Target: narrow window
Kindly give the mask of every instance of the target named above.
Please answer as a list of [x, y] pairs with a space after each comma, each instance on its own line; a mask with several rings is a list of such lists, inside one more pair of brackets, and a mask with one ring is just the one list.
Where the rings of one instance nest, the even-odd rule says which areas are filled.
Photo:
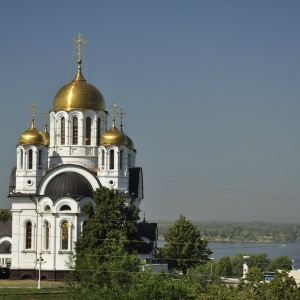
[[100, 140], [101, 126], [101, 120], [99, 117], [97, 120], [97, 131], [96, 133], [97, 145], [100, 145]]
[[50, 229], [49, 222], [47, 221], [45, 221], [45, 250], [49, 250], [49, 243]]
[[27, 249], [31, 249], [32, 245], [32, 224], [29, 220], [26, 224], [26, 237], [25, 248]]
[[61, 232], [61, 248], [62, 250], [66, 250], [68, 249], [69, 235], [69, 225], [67, 221], [65, 221], [62, 223]]
[[86, 119], [86, 145], [91, 145], [91, 119], [92, 118], [88, 117]]
[[109, 163], [110, 161], [109, 167], [110, 169], [114, 169], [114, 150], [110, 150], [109, 155], [110, 153], [109, 158]]
[[101, 161], [102, 167], [104, 170], [105, 162], [105, 152], [103, 149], [101, 152]]
[[119, 165], [120, 170], [123, 170], [124, 158], [124, 152], [122, 149], [120, 152], [120, 156], [119, 159], [120, 157], [119, 163], [120, 161], [120, 167]]
[[79, 118], [75, 117], [73, 119], [73, 145], [77, 145], [78, 143], [78, 119]]
[[61, 118], [61, 145], [65, 145], [65, 118], [63, 118], [65, 117]]
[[41, 170], [42, 168], [42, 150], [39, 150], [38, 153], [38, 169]]
[[23, 149], [21, 149], [20, 152], [20, 166], [22, 170], [23, 168]]
[[33, 167], [33, 151], [31, 148], [28, 152], [28, 169], [32, 169]]

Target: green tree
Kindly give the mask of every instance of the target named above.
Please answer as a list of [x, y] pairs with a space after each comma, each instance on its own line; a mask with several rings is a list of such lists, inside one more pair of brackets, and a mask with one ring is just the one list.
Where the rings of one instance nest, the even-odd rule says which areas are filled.
[[268, 271], [287, 270], [291, 270], [292, 268], [292, 263], [288, 256], [278, 256], [274, 258], [276, 259], [271, 260], [268, 266], [267, 272]]
[[[287, 299], [296, 300], [300, 299], [300, 291], [294, 278], [289, 276], [287, 272], [283, 271], [284, 272], [276, 272], [273, 280], [271, 280], [269, 284], [265, 284], [269, 295], [270, 295], [271, 293], [272, 297], [271, 299], [278, 300]], [[270, 299], [270, 297], [269, 297], [265, 299]]]
[[208, 243], [207, 240], [201, 238], [201, 232], [191, 221], [187, 220], [184, 216], [180, 215], [179, 219], [170, 227], [165, 235], [166, 243], [164, 247], [158, 249], [158, 257], [163, 259], [168, 264], [171, 269], [181, 270], [185, 275], [189, 268], [193, 268], [193, 267], [207, 263], [212, 252], [208, 247]]
[[147, 299], [172, 300], [190, 300], [197, 299], [192, 296], [193, 292], [191, 289], [192, 285], [192, 280], [188, 277], [181, 278], [180, 280], [175, 280], [170, 276], [164, 273], [154, 273], [148, 270], [147, 272], [136, 275], [130, 290], [128, 294], [126, 299], [134, 300]]
[[75, 268], [68, 280], [69, 291], [71, 299], [81, 299], [84, 297], [87, 299], [116, 299], [121, 300], [131, 286], [132, 274], [139, 271], [138, 259], [135, 252], [137, 236], [137, 228], [136, 223], [139, 218], [137, 206], [125, 204], [123, 198], [119, 196], [118, 191], [102, 187], [94, 193], [95, 205], [89, 204], [84, 207], [84, 211], [89, 217], [84, 226], [81, 239], [77, 240], [76, 247]]
[[216, 269], [216, 273], [220, 276], [232, 276], [233, 274], [231, 258], [228, 256], [222, 256], [217, 262]]
[[6, 223], [4, 222], [11, 221], [12, 219], [12, 215], [10, 210], [8, 209], [0, 209], [0, 222]]

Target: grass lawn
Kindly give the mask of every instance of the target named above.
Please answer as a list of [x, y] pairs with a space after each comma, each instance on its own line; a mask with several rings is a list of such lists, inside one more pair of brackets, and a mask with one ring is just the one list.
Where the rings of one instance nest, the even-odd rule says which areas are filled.
[[30, 300], [41, 299], [45, 300], [48, 299], [59, 299], [63, 300], [67, 299], [66, 291], [63, 283], [59, 282], [55, 282], [41, 281], [41, 289], [37, 289], [37, 281], [31, 280], [20, 280], [16, 281], [6, 280], [0, 280], [0, 300], [4, 299], [11, 300]]

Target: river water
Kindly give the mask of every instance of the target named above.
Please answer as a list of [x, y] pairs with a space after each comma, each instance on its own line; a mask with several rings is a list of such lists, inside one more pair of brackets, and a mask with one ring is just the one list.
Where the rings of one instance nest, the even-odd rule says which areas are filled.
[[[252, 254], [266, 253], [271, 260], [278, 256], [289, 256], [290, 260], [294, 260], [296, 269], [300, 269], [300, 242], [209, 242], [209, 246], [213, 253], [211, 256], [215, 259], [219, 259], [221, 257], [225, 255], [232, 257], [239, 253], [243, 253], [251, 255]], [[163, 247], [164, 241], [161, 240], [158, 244], [159, 247]]]

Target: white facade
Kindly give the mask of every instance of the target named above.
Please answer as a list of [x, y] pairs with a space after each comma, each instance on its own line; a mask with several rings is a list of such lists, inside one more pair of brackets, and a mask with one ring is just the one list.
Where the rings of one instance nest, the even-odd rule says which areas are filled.
[[[12, 245], [11, 279], [36, 278], [38, 266], [36, 262], [41, 253], [44, 260], [42, 267], [42, 277], [52, 280], [59, 280], [69, 268], [68, 263], [70, 255], [74, 255], [74, 244], [80, 237], [83, 224], [87, 217], [81, 208], [88, 202], [93, 202], [92, 193], [101, 186], [117, 189], [124, 197], [124, 201], [138, 205], [143, 197], [142, 169], [135, 167], [136, 151], [126, 143], [120, 144], [112, 138], [109, 144], [101, 145], [101, 138], [107, 131], [107, 120], [108, 112], [99, 108], [103, 103], [102, 96], [96, 88], [87, 83], [81, 74], [80, 61], [77, 77], [59, 91], [66, 94], [65, 99], [60, 96], [54, 99], [53, 109], [50, 113], [50, 139], [48, 143], [40, 141], [39, 136], [32, 138], [29, 133], [30, 129], [24, 132], [16, 149], [16, 171], [12, 173], [9, 196], [12, 202], [13, 225], [12, 230]], [[69, 108], [70, 98], [79, 108]], [[126, 135], [116, 129], [121, 136], [126, 139]], [[34, 117], [31, 130], [35, 132]]]

